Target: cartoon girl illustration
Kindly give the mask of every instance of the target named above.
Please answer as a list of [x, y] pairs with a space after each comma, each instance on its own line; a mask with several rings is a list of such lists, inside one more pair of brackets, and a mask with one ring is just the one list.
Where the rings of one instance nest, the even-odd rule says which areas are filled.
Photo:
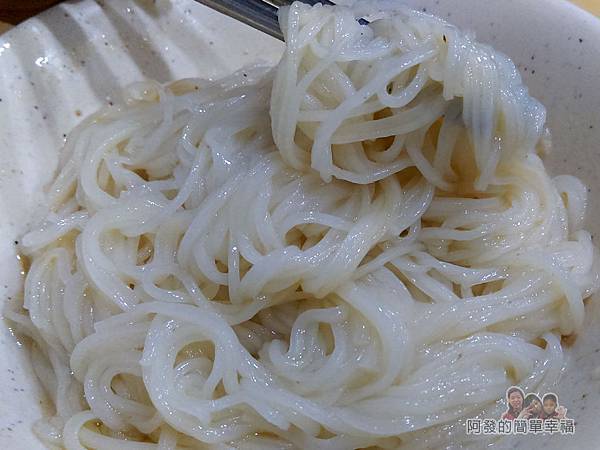
[[524, 414], [523, 408], [524, 398], [524, 394], [521, 388], [515, 386], [511, 386], [507, 391], [506, 395], [508, 407], [507, 411], [503, 413], [501, 417], [502, 419], [513, 420], [519, 418], [523, 418]]
[[547, 393], [543, 396], [542, 403], [543, 405], [542, 412], [540, 416], [543, 420], [552, 419], [560, 420], [566, 418], [567, 408], [558, 405], [558, 398], [556, 394], [552, 393]]

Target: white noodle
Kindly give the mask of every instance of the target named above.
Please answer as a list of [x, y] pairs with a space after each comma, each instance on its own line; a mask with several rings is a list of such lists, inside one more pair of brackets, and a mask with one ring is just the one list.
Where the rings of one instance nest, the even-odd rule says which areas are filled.
[[[101, 110], [74, 130], [67, 139], [63, 168], [49, 192], [50, 210], [45, 221], [22, 238], [22, 251], [30, 260], [22, 304], [11, 303], [4, 314], [32, 341], [33, 368], [56, 407], [54, 416], [34, 428], [44, 442], [72, 449], [244, 449], [436, 448], [451, 443], [479, 448], [494, 438], [465, 436], [463, 425], [466, 418], [500, 413], [502, 392], [512, 384], [539, 390], [556, 384], [564, 364], [560, 336], [577, 333], [583, 323], [584, 299], [598, 289], [598, 263], [590, 235], [582, 229], [588, 192], [581, 182], [570, 176], [549, 177], [536, 151], [544, 130], [545, 109], [529, 96], [512, 61], [441, 20], [385, 1], [362, 1], [353, 7], [311, 7], [298, 3], [282, 10], [281, 21], [288, 47], [276, 70], [252, 68], [219, 81], [183, 80], [164, 87], [150, 81], [130, 86], [122, 105]], [[362, 26], [355, 18], [368, 16], [372, 23]]]

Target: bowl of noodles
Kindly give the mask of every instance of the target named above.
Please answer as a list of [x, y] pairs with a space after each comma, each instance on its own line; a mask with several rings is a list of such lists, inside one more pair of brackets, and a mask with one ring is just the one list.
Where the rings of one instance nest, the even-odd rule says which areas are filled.
[[598, 253], [594, 243], [600, 211], [598, 86], [600, 21], [567, 3], [525, 1], [438, 1], [401, 3], [390, 1], [339, 2], [338, 8], [295, 3], [279, 12], [284, 44], [189, 1], [108, 1], [63, 3], [0, 37], [3, 84], [0, 89], [2, 172], [3, 317], [0, 442], [6, 448], [188, 449], [197, 448], [280, 449], [593, 447], [599, 435], [591, 411], [600, 404], [600, 339], [596, 293], [600, 286]]

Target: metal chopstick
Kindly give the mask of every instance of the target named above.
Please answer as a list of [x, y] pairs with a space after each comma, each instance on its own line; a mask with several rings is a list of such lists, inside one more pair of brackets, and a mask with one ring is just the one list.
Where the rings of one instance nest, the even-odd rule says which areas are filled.
[[196, 0], [199, 2], [219, 12], [229, 16], [258, 30], [268, 34], [280, 40], [284, 40], [278, 21], [278, 8], [261, 0]]
[[[269, 2], [261, 0], [195, 0], [219, 12], [229, 16], [258, 30], [268, 34], [278, 39], [283, 41], [284, 37], [279, 25], [278, 18], [278, 7], [290, 4], [293, 1], [285, 0], [269, 0]], [[330, 0], [300, 0], [311, 6], [320, 3], [327, 5], [335, 5]], [[364, 19], [358, 19], [361, 26], [370, 23]]]

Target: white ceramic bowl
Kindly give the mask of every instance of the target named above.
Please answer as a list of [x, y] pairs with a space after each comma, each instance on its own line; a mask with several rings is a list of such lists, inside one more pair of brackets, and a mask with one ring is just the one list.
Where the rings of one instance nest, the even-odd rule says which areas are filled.
[[[15, 242], [41, 210], [43, 186], [49, 182], [55, 172], [64, 135], [85, 116], [116, 96], [124, 85], [143, 78], [152, 78], [162, 82], [188, 76], [217, 77], [258, 59], [274, 64], [282, 51], [281, 43], [209, 10], [191, 0], [156, 1], [134, 0], [85, 0], [62, 4], [0, 36], [0, 252], [0, 300], [17, 294], [22, 283]], [[600, 20], [562, 0], [405, 0], [414, 7], [426, 10], [475, 33], [481, 41], [490, 43], [514, 59], [533, 95], [547, 105], [555, 150], [546, 160], [552, 173], [569, 173], [581, 177], [591, 189], [588, 227], [595, 235], [600, 232], [600, 43]], [[586, 329], [569, 351], [572, 362], [557, 390], [562, 403], [577, 422], [575, 436], [530, 437], [522, 439], [522, 448], [599, 448], [600, 433], [596, 412], [600, 406], [600, 307], [589, 301]], [[32, 374], [26, 349], [18, 345], [3, 321], [0, 330], [0, 449], [43, 449], [31, 431], [32, 424], [49, 406]]]

